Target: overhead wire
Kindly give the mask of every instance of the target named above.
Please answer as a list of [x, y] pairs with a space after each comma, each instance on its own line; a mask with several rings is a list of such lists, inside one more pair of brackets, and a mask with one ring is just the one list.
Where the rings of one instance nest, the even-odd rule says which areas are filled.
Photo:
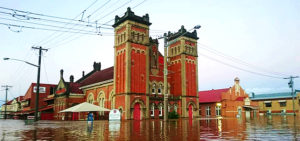
[[96, 35], [95, 33], [87, 32], [80, 32], [76, 31], [78, 32], [74, 31], [62, 30], [53, 29], [45, 28], [36, 27], [28, 26], [20, 25], [12, 24], [4, 23], [0, 23], [0, 25], [5, 25], [9, 27], [7, 28], [14, 27], [18, 27], [22, 29], [22, 28], [35, 29], [49, 31], [65, 32], [68, 33], [84, 34], [87, 35]]
[[246, 72], [258, 75], [272, 78], [283, 79], [283, 77], [280, 77], [266, 74], [254, 71], [249, 70], [239, 67], [233, 65], [219, 60], [204, 54], [200, 53], [197, 54], [200, 55], [214, 61], [222, 64], [236, 69], [241, 70], [245, 72]]
[[[53, 36], [57, 34], [57, 32], [55, 32], [53, 33], [37, 43], [35, 43], [39, 45], [40, 44], [48, 43], [55, 38], [59, 37], [60, 36], [62, 35], [60, 33], [59, 35], [55, 37]], [[84, 11], [88, 10], [88, 9], [94, 5], [98, 0], [96, 0], [86, 8], [82, 11]], [[74, 17], [72, 20], [74, 20], [80, 16], [81, 14], [82, 16], [82, 12], [81, 13]], [[72, 23], [70, 22], [68, 23], [66, 23], [65, 26], [69, 25], [70, 24]], [[89, 22], [88, 23], [89, 25]]]
[[277, 75], [285, 76], [289, 76], [289, 75], [273, 71], [260, 67], [256, 65], [254, 65], [240, 59], [236, 58], [232, 56], [227, 55], [208, 46], [201, 43], [198, 43], [198, 45], [200, 45], [199, 49], [203, 49], [212, 53], [219, 56], [227, 59], [230, 60], [235, 63], [243, 65], [249, 67], [265, 72], [270, 74]]
[[[81, 35], [79, 35], [71, 39], [67, 40], [69, 37], [66, 38], [61, 41], [57, 44], [55, 44], [55, 47], [51, 47], [51, 48], [55, 48], [57, 47], [68, 43], [81, 37]], [[99, 19], [97, 21], [105, 17], [107, 17], [105, 16], [113, 13], [130, 2], [133, 0], [130, 0], [128, 1], [121, 6], [115, 9]], [[139, 6], [145, 2], [146, 1], [148, 0], [143, 0], [143, 1], [139, 3], [132, 8], [133, 9]], [[101, 36], [113, 36], [115, 35], [107, 34], [103, 34], [102, 32]], [[110, 22], [114, 20], [115, 19], [113, 19], [108, 21], [102, 24], [104, 24], [104, 25], [109, 23]], [[66, 42], [63, 42], [64, 41]]]
[[[70, 42], [71, 41], [72, 41], [81, 37], [80, 35], [76, 36], [75, 35], [74, 33], [73, 35], [69, 36], [58, 42], [55, 43], [57, 44], [52, 44], [48, 46], [56, 46], [54, 47], [48, 47], [50, 50], [50, 48], [54, 48], [58, 47], [59, 44], [60, 46]], [[107, 16], [110, 14], [111, 14], [118, 10], [122, 7], [126, 5], [132, 1], [133, 0], [130, 0], [128, 1], [117, 8], [111, 11], [107, 14], [105, 16], [101, 17], [102, 18], [95, 21], [98, 21]], [[98, 35], [106, 35], [102, 33], [101, 33]], [[70, 37], [75, 37], [71, 39], [70, 38]], [[106, 24], [105, 22], [104, 24]]]
[[[0, 16], [0, 19], [11, 21], [15, 21], [25, 23], [37, 25], [42, 26], [50, 27], [54, 28], [58, 28], [57, 30], [61, 29], [70, 30], [75, 31], [73, 32], [77, 31], [90, 32], [92, 33], [96, 31], [83, 30], [71, 28], [68, 28], [60, 26], [51, 25], [47, 24], [43, 24], [31, 22], [18, 20], [13, 19], [1, 18]], [[5, 23], [8, 24], [10, 23]]]
[[[53, 45], [53, 43], [52, 44], [50, 44], [51, 42], [50, 41], [53, 41], [54, 39], [57, 39], [59, 37], [65, 34], [60, 34], [52, 38], [51, 40], [48, 40], [48, 42], [44, 44], [44, 47], [45, 45], [50, 46]], [[101, 7], [103, 7], [108, 4], [108, 2], [111, 2], [109, 1], [104, 4], [104, 5], [101, 5]], [[54, 44], [59, 44], [61, 41], [58, 43], [58, 42], [56, 42]], [[82, 14], [80, 14], [74, 18], [76, 18]], [[95, 28], [97, 29], [97, 24]], [[89, 18], [92, 14], [89, 15]], [[70, 36], [67, 36], [68, 39]], [[99, 10], [99, 8], [96, 11], [98, 11]], [[85, 17], [85, 20], [87, 17]], [[47, 45], [47, 44], [50, 44], [50, 45]], [[51, 48], [51, 47], [48, 47], [48, 48]], [[96, 12], [94, 11], [93, 13]], [[73, 36], [72, 34], [71, 36]], [[86, 9], [87, 10], [87, 9]], [[73, 28], [73, 27], [72, 27]]]

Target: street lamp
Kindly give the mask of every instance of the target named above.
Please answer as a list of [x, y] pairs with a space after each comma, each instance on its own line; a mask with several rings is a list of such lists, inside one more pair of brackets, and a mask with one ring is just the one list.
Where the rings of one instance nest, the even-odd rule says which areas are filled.
[[37, 81], [37, 87], [35, 101], [35, 110], [34, 117], [34, 121], [38, 121], [38, 114], [39, 96], [40, 80], [40, 72], [41, 56], [39, 56], [39, 61], [38, 63], [40, 64], [36, 65], [31, 63], [23, 60], [10, 58], [3, 58], [3, 60], [13, 60], [22, 62], [26, 63], [30, 65], [38, 68]]
[[[167, 39], [168, 41], [167, 33], [164, 33], [164, 36], [157, 39], [162, 39], [163, 37], [164, 41], [164, 121], [167, 121], [168, 117], [168, 109], [167, 111], [168, 107], [167, 107], [168, 105], [168, 100], [167, 89], [168, 91], [167, 82], [167, 77], [168, 73], [167, 66], [167, 52], [168, 44]], [[180, 38], [181, 37], [190, 31], [194, 29], [197, 30], [195, 29], [199, 29], [202, 27], [199, 25], [194, 26], [192, 29], [191, 29], [182, 34], [178, 37], [176, 38]]]

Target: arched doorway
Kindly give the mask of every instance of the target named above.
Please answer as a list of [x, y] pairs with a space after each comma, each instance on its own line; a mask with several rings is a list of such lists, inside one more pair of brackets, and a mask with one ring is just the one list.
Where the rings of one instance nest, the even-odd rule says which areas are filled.
[[133, 118], [135, 120], [141, 120], [141, 110], [140, 105], [141, 104], [137, 103], [134, 105]]
[[193, 107], [191, 103], [189, 106], [189, 118], [193, 118]]

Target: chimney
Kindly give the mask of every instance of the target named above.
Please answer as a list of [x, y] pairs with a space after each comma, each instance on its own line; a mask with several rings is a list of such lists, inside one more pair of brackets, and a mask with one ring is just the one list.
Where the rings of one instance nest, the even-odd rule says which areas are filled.
[[84, 77], [85, 76], [85, 72], [83, 70], [82, 72], [82, 77]]
[[256, 93], [252, 92], [252, 98], [255, 98], [255, 94]]
[[74, 81], [74, 76], [72, 74], [70, 77], [70, 82], [73, 83]]
[[93, 67], [95, 71], [100, 71], [101, 69], [101, 62], [98, 63], [94, 62]]
[[60, 71], [60, 77], [63, 78], [63, 72], [64, 72], [62, 68]]

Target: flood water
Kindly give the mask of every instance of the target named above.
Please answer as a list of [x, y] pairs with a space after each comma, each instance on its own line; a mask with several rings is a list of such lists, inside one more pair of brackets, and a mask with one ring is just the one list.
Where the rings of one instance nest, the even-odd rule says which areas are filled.
[[222, 119], [210, 119], [200, 118], [191, 120], [187, 119], [171, 120], [165, 122], [159, 119], [151, 120], [134, 121], [132, 120], [118, 122], [102, 121], [95, 121], [92, 127], [87, 125], [87, 122], [83, 121], [40, 121], [36, 124], [29, 125], [25, 125], [24, 121], [20, 120], [0, 120], [0, 140], [72, 140], [122, 140], [154, 141], [160, 140], [167, 141], [187, 140], [191, 141], [198, 140], [283, 140], [300, 140], [300, 122], [299, 117], [289, 116], [283, 116], [277, 115], [275, 116], [263, 116], [253, 119], [226, 118]]

